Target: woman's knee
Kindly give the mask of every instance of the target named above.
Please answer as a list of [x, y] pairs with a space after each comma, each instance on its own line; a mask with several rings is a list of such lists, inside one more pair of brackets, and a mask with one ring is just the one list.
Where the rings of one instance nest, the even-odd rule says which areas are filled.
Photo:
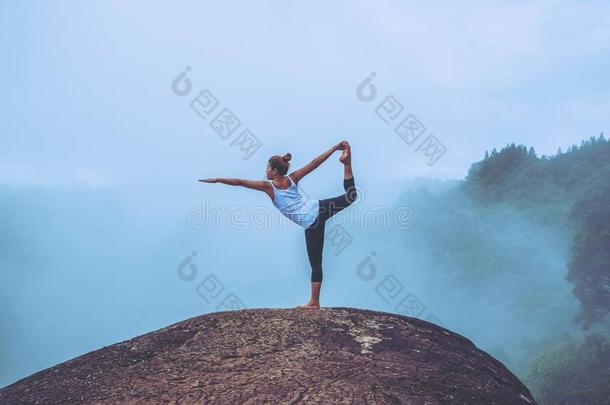
[[357, 192], [355, 185], [354, 187], [350, 187], [346, 192], [346, 200], [348, 203], [349, 204], [353, 203], [357, 198], [358, 195]]

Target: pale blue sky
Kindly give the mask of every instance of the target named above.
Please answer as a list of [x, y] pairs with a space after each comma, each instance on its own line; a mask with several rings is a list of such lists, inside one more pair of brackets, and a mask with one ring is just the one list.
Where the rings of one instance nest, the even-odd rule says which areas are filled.
[[[88, 181], [92, 184], [127, 184], [151, 182], [158, 187], [171, 187], [199, 175], [258, 175], [264, 168], [265, 156], [291, 150], [296, 166], [344, 137], [352, 142], [356, 159], [377, 160], [390, 152], [394, 159], [369, 166], [358, 174], [379, 183], [416, 175], [462, 179], [471, 163], [487, 149], [521, 141], [548, 155], [605, 129], [603, 119], [609, 111], [607, 69], [610, 56], [610, 5], [606, 2], [463, 2], [419, 4], [399, 1], [225, 2], [178, 2], [171, 5], [138, 1], [126, 5], [119, 2], [21, 2], [2, 3], [1, 14], [3, 113], [0, 181], [52, 185]], [[186, 102], [170, 93], [168, 83], [187, 65], [192, 66], [195, 89], [208, 87], [264, 144], [258, 157], [244, 164], [206, 124], [195, 119]], [[355, 98], [355, 87], [374, 70], [381, 95], [394, 94], [409, 112], [414, 113], [447, 148], [446, 154], [432, 168], [375, 115], [373, 107]]]
[[[0, 3], [0, 111], [0, 182], [16, 199], [4, 201], [11, 244], [2, 247], [3, 326], [13, 331], [2, 338], [0, 386], [85, 352], [214, 309], [203, 306], [193, 287], [176, 278], [176, 266], [195, 249], [201, 266], [214, 272], [251, 307], [289, 307], [303, 302], [309, 294], [309, 271], [302, 232], [294, 227], [277, 231], [192, 229], [184, 218], [205, 199], [215, 207], [273, 207], [264, 193], [195, 181], [205, 177], [237, 177], [261, 179], [269, 156], [292, 152], [294, 169], [345, 138], [352, 144], [355, 178], [370, 205], [392, 205], [413, 177], [461, 179], [484, 152], [511, 142], [524, 143], [547, 156], [609, 128], [610, 3], [602, 1], [405, 2], [401, 1], [243, 1], [211, 2], [4, 2]], [[195, 93], [207, 88], [263, 143], [247, 161], [188, 106]], [[424, 155], [402, 141], [374, 112], [379, 100], [391, 94], [438, 138], [448, 151], [432, 166]], [[362, 307], [391, 310], [353, 279], [346, 289], [332, 273], [332, 266], [354, 268], [378, 238], [360, 231], [348, 265], [329, 254], [326, 305]], [[342, 169], [336, 154], [300, 184], [314, 197], [323, 198], [342, 193]], [[169, 84], [187, 66], [191, 67], [192, 94], [182, 98], [174, 95]], [[373, 103], [361, 102], [355, 88], [373, 71], [379, 96]], [[438, 316], [458, 332], [467, 328], [443, 312], [439, 303]], [[379, 253], [379, 259], [397, 268], [401, 259]], [[417, 289], [418, 279], [409, 281]]]

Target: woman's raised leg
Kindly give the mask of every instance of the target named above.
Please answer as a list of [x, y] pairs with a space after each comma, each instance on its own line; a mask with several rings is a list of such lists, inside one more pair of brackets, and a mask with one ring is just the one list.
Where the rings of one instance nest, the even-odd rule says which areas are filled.
[[343, 151], [340, 160], [344, 165], [344, 174], [343, 185], [345, 193], [339, 196], [327, 199], [320, 200], [320, 214], [323, 220], [327, 220], [334, 215], [353, 203], [357, 197], [357, 192], [351, 164], [351, 150], [348, 145]]

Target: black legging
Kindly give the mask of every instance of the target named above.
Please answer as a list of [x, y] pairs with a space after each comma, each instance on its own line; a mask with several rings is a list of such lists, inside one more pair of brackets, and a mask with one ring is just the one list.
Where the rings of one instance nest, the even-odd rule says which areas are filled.
[[331, 198], [319, 200], [319, 214], [314, 223], [305, 230], [305, 234], [308, 256], [312, 269], [311, 282], [322, 282], [322, 254], [324, 242], [325, 224], [328, 219], [348, 206], [358, 198], [353, 176], [343, 182], [345, 193], [339, 196]]

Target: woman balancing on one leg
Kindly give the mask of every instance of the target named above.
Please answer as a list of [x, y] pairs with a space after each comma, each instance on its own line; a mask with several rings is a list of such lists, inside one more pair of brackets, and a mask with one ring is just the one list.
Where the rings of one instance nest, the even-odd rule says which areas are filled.
[[[315, 309], [320, 308], [319, 297], [322, 280], [322, 255], [324, 240], [325, 223], [331, 217], [353, 203], [357, 197], [351, 163], [351, 149], [348, 141], [342, 141], [317, 157], [303, 167], [287, 175], [291, 153], [282, 156], [276, 155], [269, 159], [266, 170], [267, 181], [263, 180], [250, 180], [234, 178], [215, 178], [198, 180], [202, 182], [214, 183], [218, 182], [230, 185], [236, 185], [263, 191], [270, 197], [273, 203], [280, 211], [285, 216], [305, 229], [305, 235], [308, 257], [312, 268], [311, 281], [311, 299], [307, 303], [296, 308]], [[306, 175], [315, 169], [337, 150], [344, 151], [339, 159], [344, 166], [344, 176], [343, 185], [345, 193], [335, 197], [321, 200], [313, 199], [305, 199], [299, 190], [297, 184]]]

